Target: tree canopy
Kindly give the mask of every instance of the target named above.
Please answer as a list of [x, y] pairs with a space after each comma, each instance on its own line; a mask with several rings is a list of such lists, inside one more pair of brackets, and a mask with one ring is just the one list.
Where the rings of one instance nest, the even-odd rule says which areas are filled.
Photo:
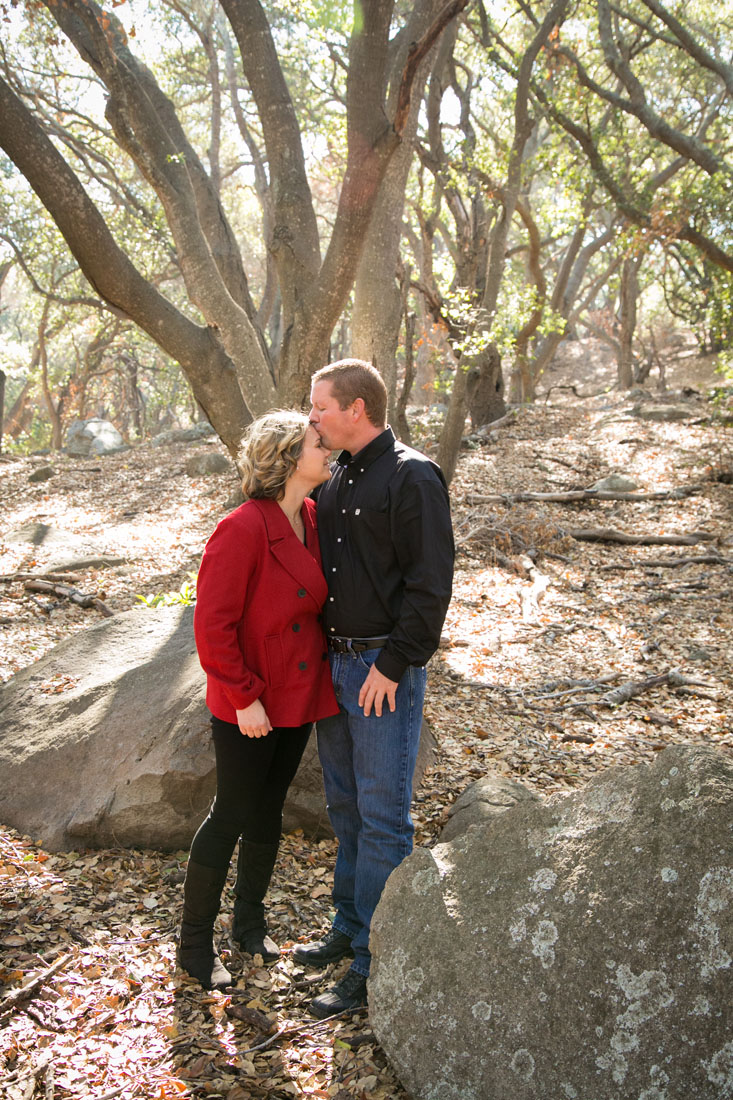
[[718, 349], [730, 341], [733, 268], [732, 203], [733, 16], [719, 5], [635, 0], [549, 0], [540, 6], [512, 0], [488, 7], [480, 0], [429, 0], [417, 6], [392, 0], [292, 3], [287, 0], [130, 0], [106, 9], [91, 0], [30, 0], [3, 13], [8, 32], [0, 49], [1, 258], [40, 305], [29, 312], [0, 297], [1, 320], [46, 379], [46, 408], [58, 441], [61, 421], [93, 377], [114, 380], [130, 431], [136, 428], [136, 403], [177, 364], [198, 403], [233, 452], [248, 419], [272, 406], [306, 401], [312, 371], [337, 354], [358, 354], [377, 363], [397, 404], [397, 365], [430, 348], [438, 374], [454, 379], [439, 457], [451, 473], [468, 409], [476, 423], [501, 416], [507, 400], [528, 400], [559, 341], [585, 321], [614, 343], [621, 385], [630, 385], [639, 362], [638, 303], [645, 292]]

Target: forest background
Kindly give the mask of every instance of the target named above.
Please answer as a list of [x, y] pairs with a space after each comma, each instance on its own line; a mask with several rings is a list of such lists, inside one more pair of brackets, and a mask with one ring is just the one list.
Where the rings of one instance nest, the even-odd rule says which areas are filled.
[[[124, 566], [82, 572], [77, 583], [117, 613], [165, 595], [187, 599], [201, 548], [237, 488], [235, 474], [187, 478], [187, 456], [217, 450], [233, 456], [247, 420], [274, 405], [302, 403], [313, 368], [346, 354], [372, 359], [388, 381], [393, 426], [440, 461], [450, 479], [458, 549], [457, 583], [441, 649], [431, 665], [427, 711], [440, 751], [414, 804], [418, 843], [434, 844], [455, 797], [470, 780], [497, 773], [549, 796], [578, 787], [606, 766], [647, 762], [666, 745], [690, 740], [731, 751], [731, 364], [733, 360], [732, 8], [729, 2], [448, 2], [122, 2], [104, 10], [88, 0], [9, 4], [0, 0], [0, 392], [4, 408], [0, 489], [4, 562], [0, 608], [3, 680], [88, 623], [98, 612], [24, 588], [43, 560], [5, 535], [31, 521], [54, 524], [126, 559]], [[403, 1097], [366, 1023], [304, 1024], [304, 1006], [314, 987], [287, 957], [271, 971], [243, 964], [233, 996], [202, 999], [173, 970], [184, 853], [110, 851], [48, 854], [36, 840], [1, 829], [0, 891], [5, 909], [1, 978], [12, 990], [39, 972], [45, 976], [30, 1004], [3, 1001], [2, 1066], [18, 1095], [161, 1095]], [[334, 844], [286, 836], [270, 903], [281, 943], [326, 919]], [[132, 449], [91, 462], [61, 454], [69, 425], [94, 415], [112, 420]], [[219, 435], [214, 441], [154, 447], [155, 436], [207, 419]], [[584, 495], [599, 479], [621, 471], [639, 486], [606, 499]], [[684, 421], [644, 421], [639, 407], [687, 408]], [[74, 686], [72, 671], [38, 685], [49, 695]], [[28, 479], [47, 463], [56, 471], [45, 483]], [[254, 1051], [275, 1023], [279, 1041]]]
[[63, 446], [65, 428], [74, 418], [109, 417], [131, 443], [206, 415], [232, 454], [250, 417], [276, 405], [304, 402], [314, 368], [349, 353], [374, 361], [389, 383], [392, 424], [409, 440], [407, 405], [443, 405], [437, 458], [452, 477], [468, 412], [474, 428], [501, 418], [510, 403], [530, 403], [562, 339], [591, 333], [613, 349], [621, 389], [643, 383], [681, 327], [728, 370], [733, 339], [732, 14], [730, 5], [557, 0], [549, 5], [431, 0], [415, 5], [386, 0], [265, 4], [258, 1], [122, 3], [107, 11], [86, 0], [4, 5], [0, 71], [0, 310], [0, 378], [4, 386], [4, 446], [11, 451]]

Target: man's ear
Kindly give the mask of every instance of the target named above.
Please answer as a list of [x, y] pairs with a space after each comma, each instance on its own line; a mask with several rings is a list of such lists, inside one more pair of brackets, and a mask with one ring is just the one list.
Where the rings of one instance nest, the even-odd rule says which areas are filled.
[[363, 398], [357, 397], [351, 405], [352, 419], [356, 421], [360, 420], [365, 414], [365, 403]]

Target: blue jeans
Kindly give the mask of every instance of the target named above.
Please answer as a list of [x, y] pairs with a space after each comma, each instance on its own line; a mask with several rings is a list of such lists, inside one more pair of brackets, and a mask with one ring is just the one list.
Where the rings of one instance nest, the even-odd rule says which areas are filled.
[[356, 655], [329, 653], [334, 687], [340, 710], [339, 714], [317, 722], [318, 751], [323, 771], [329, 817], [339, 843], [334, 879], [333, 899], [336, 910], [333, 927], [351, 938], [354, 951], [353, 970], [368, 976], [371, 956], [368, 947], [371, 918], [390, 872], [412, 851], [414, 829], [410, 813], [413, 774], [418, 751], [426, 678], [426, 668], [409, 667], [398, 684], [395, 712], [384, 703], [381, 718], [372, 713], [367, 719], [358, 704], [359, 691], [380, 650], [374, 649]]

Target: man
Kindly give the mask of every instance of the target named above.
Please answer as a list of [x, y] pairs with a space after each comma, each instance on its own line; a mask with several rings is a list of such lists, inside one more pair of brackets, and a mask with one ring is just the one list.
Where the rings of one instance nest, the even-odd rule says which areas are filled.
[[321, 940], [294, 948], [294, 957], [303, 964], [321, 966], [353, 954], [352, 967], [337, 985], [311, 1002], [310, 1013], [320, 1018], [366, 1004], [366, 983], [370, 968], [369, 935], [371, 918], [390, 872], [411, 852], [414, 829], [410, 815], [413, 773], [419, 744], [427, 662], [437, 648], [451, 593], [454, 550], [447, 488], [439, 467], [424, 455], [400, 443], [386, 424], [387, 394], [383, 379], [372, 365], [349, 358], [322, 368], [313, 376], [310, 419], [326, 448], [341, 450], [330, 481], [319, 487], [317, 520], [324, 570], [330, 591], [323, 612], [333, 681], [341, 713], [318, 723], [318, 749], [323, 770], [329, 816], [339, 842], [332, 894], [336, 911], [331, 931]]

